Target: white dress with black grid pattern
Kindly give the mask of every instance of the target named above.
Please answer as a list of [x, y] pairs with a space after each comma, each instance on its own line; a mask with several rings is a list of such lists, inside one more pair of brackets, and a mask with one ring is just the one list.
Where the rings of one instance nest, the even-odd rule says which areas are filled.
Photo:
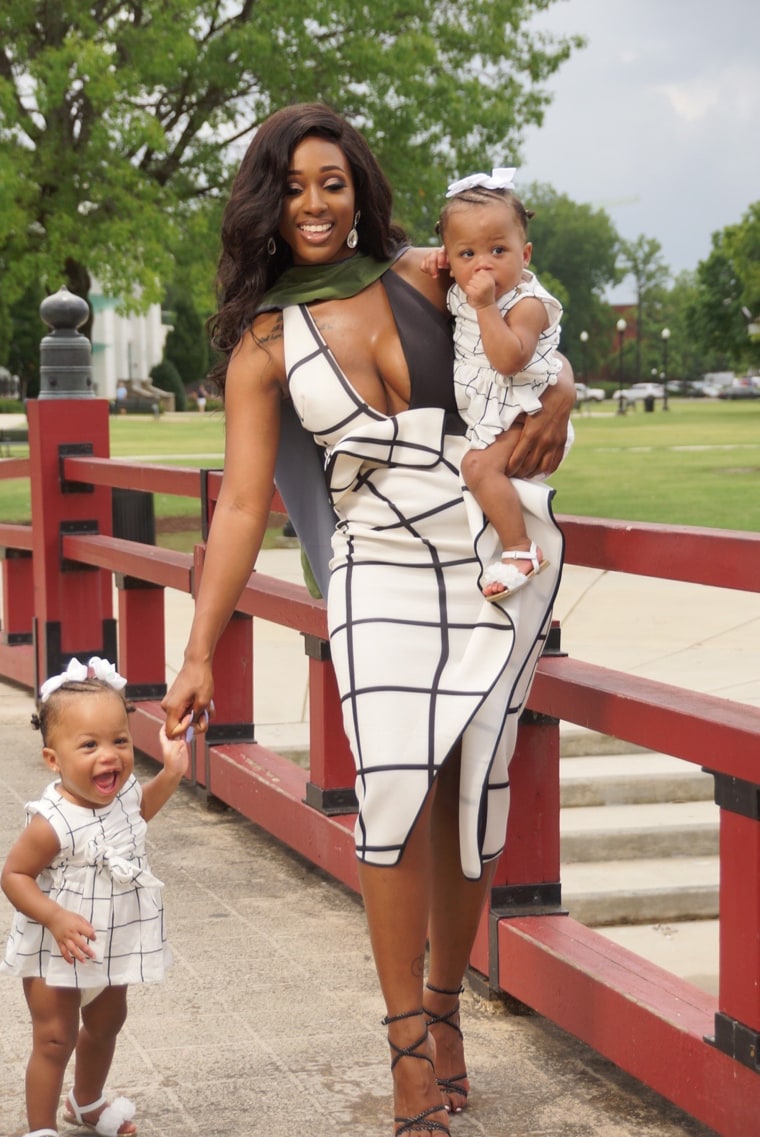
[[166, 941], [161, 883], [151, 874], [145, 848], [147, 825], [140, 812], [142, 788], [133, 774], [111, 804], [103, 808], [89, 808], [73, 804], [61, 796], [56, 781], [47, 786], [40, 799], [26, 804], [27, 823], [37, 814], [51, 825], [60, 843], [60, 852], [36, 880], [42, 892], [69, 911], [82, 915], [95, 929], [96, 938], [92, 945], [98, 958], [71, 965], [63, 959], [49, 930], [21, 913], [16, 912], [0, 972], [22, 977], [43, 977], [49, 986], [85, 989], [162, 980], [172, 959]]
[[470, 306], [463, 290], [456, 283], [450, 287], [447, 299], [449, 310], [455, 319], [454, 334], [455, 365], [454, 370], [454, 385], [458, 409], [468, 427], [470, 446], [475, 449], [486, 448], [522, 414], [533, 414], [541, 410], [540, 398], [548, 386], [556, 383], [560, 367], [557, 351], [560, 335], [561, 305], [540, 283], [535, 275], [525, 268], [520, 282], [514, 289], [498, 298], [497, 303], [503, 317], [525, 298], [534, 298], [542, 302], [546, 311], [547, 325], [540, 335], [534, 356], [522, 371], [510, 376], [502, 375], [494, 369], [484, 350], [476, 311]]
[[[292, 405], [302, 424], [325, 450], [328, 489], [338, 520], [332, 542], [328, 607], [331, 653], [342, 703], [344, 725], [357, 767], [356, 789], [360, 809], [355, 830], [357, 857], [376, 866], [396, 864], [437, 771], [460, 739], [462, 743], [459, 822], [461, 864], [467, 877], [479, 878], [483, 862], [498, 855], [503, 847], [509, 798], [508, 773], [519, 718], [550, 623], [562, 556], [562, 538], [551, 515], [548, 487], [517, 482], [529, 530], [553, 566], [503, 605], [485, 602], [478, 583], [483, 567], [496, 556], [498, 539], [469, 494], [464, 494], [458, 469], [466, 443], [463, 433], [449, 433], [446, 410], [422, 405], [390, 417], [372, 409], [356, 393], [327, 346], [307, 306], [294, 306], [283, 309], [285, 357]], [[418, 351], [426, 353], [425, 332], [419, 330]], [[439, 389], [451, 384], [451, 372], [440, 377]], [[413, 388], [415, 370], [405, 346]]]

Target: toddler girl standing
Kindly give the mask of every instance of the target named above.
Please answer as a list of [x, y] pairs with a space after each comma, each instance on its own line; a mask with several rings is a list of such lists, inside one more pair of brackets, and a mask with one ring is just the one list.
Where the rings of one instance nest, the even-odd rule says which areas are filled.
[[75, 1051], [74, 1084], [63, 1109], [66, 1122], [87, 1126], [103, 1137], [132, 1137], [135, 1106], [123, 1097], [108, 1104], [103, 1090], [127, 1011], [127, 984], [161, 980], [170, 961], [163, 920], [162, 883], [151, 874], [145, 848], [146, 824], [171, 797], [187, 768], [189, 752], [183, 737], [171, 741], [160, 731], [164, 768], [143, 787], [134, 776], [134, 756], [123, 679], [109, 662], [93, 656], [87, 667], [73, 659], [65, 672], [46, 681], [41, 688], [39, 712], [31, 721], [42, 734], [44, 760], [56, 776], [39, 799], [26, 805], [27, 825], [9, 852], [0, 882], [16, 913], [0, 972], [21, 977], [32, 1021], [33, 1044], [25, 1078], [29, 1137], [54, 1137], [65, 1068]]

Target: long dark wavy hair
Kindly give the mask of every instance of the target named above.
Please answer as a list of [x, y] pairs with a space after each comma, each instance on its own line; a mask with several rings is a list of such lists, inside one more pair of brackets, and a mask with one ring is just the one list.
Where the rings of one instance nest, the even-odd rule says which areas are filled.
[[[255, 133], [236, 175], [222, 220], [222, 249], [217, 270], [217, 312], [209, 321], [210, 339], [221, 357], [210, 376], [223, 394], [229, 355], [243, 335], [248, 331], [264, 294], [292, 263], [291, 251], [279, 235], [279, 220], [293, 151], [306, 137], [317, 136], [339, 145], [348, 161], [353, 178], [357, 210], [361, 210], [358, 250], [386, 260], [406, 238], [402, 229], [391, 222], [392, 198], [390, 187], [364, 137], [337, 113], [324, 104], [295, 104], [273, 113]], [[271, 256], [266, 247], [273, 236], [278, 250]]]

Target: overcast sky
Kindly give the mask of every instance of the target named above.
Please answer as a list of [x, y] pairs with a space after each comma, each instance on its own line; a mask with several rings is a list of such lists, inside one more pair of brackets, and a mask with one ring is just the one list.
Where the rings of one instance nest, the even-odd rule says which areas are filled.
[[541, 128], [530, 128], [526, 136], [517, 186], [533, 180], [546, 182], [575, 201], [606, 208], [622, 238], [633, 239], [642, 234], [660, 241], [664, 259], [675, 273], [693, 268], [710, 253], [712, 233], [740, 220], [752, 202], [760, 200], [760, 0], [557, 0], [535, 25], [554, 32], [583, 34], [588, 46], [575, 52], [549, 83], [553, 98]]

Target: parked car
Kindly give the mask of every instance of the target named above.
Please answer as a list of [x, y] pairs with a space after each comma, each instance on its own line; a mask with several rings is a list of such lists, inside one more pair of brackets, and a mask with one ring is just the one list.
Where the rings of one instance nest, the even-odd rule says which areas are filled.
[[648, 382], [642, 382], [634, 384], [627, 388], [620, 389], [614, 392], [612, 396], [612, 400], [620, 400], [621, 396], [626, 402], [635, 404], [638, 401], [642, 401], [648, 397], [662, 398], [664, 394], [664, 390], [662, 385]]
[[715, 384], [700, 380], [692, 381], [690, 393], [691, 397], [702, 397], [713, 398], [718, 397], [724, 388]]
[[604, 401], [606, 394], [605, 390], [601, 388], [588, 387], [585, 383], [580, 382], [576, 382], [576, 402], [579, 403], [590, 401]]
[[721, 389], [718, 395], [719, 399], [731, 400], [746, 399], [756, 399], [760, 398], [760, 389], [748, 384], [740, 383]]

